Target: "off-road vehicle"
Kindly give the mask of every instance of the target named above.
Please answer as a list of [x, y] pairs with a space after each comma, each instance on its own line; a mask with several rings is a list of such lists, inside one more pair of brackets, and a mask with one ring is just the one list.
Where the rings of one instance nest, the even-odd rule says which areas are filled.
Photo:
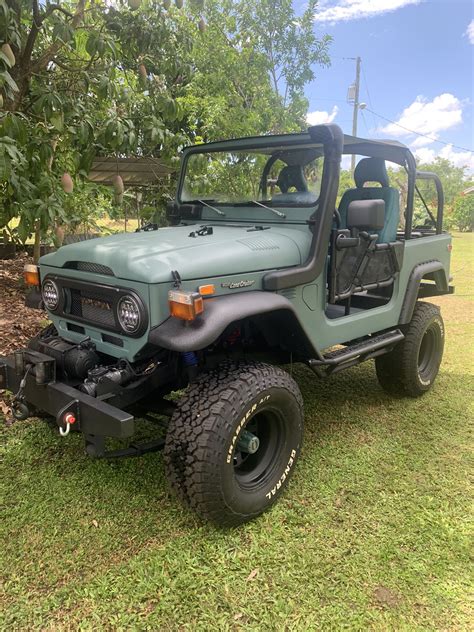
[[[413, 154], [403, 144], [345, 136], [336, 125], [318, 125], [304, 133], [245, 138], [188, 147], [184, 151], [175, 201], [167, 209], [169, 228], [148, 223], [137, 231], [71, 244], [41, 258], [39, 268], [28, 266], [25, 278], [34, 286], [27, 303], [46, 309], [52, 324], [12, 356], [1, 359], [0, 386], [14, 392], [13, 411], [18, 418], [43, 412], [53, 416], [62, 436], [73, 430], [83, 433], [87, 454], [96, 457], [132, 456], [163, 448], [165, 467], [172, 488], [200, 515], [222, 525], [237, 525], [262, 513], [280, 496], [295, 468], [303, 440], [303, 402], [297, 384], [281, 366], [304, 362], [319, 379], [374, 358], [378, 378], [385, 391], [417, 397], [432, 388], [443, 355], [444, 329], [439, 308], [418, 299], [449, 293], [450, 235], [443, 231], [443, 192], [437, 175], [417, 172]], [[154, 441], [107, 451], [106, 438], [128, 439], [135, 433], [135, 418], [158, 419], [169, 418], [165, 431]], [[412, 226], [417, 179], [431, 179], [437, 192], [437, 207], [420, 226]], [[342, 154], [361, 156], [354, 173], [355, 187], [345, 191], [337, 205]], [[408, 174], [403, 210], [399, 191], [389, 183], [385, 160]], [[169, 394], [184, 390], [178, 402]]]

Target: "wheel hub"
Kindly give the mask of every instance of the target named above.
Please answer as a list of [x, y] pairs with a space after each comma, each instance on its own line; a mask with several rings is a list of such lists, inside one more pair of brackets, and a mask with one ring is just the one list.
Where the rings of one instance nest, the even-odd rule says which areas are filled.
[[250, 454], [256, 453], [260, 445], [260, 441], [258, 437], [252, 433], [246, 430], [244, 430], [241, 435], [237, 444], [237, 448], [242, 452]]

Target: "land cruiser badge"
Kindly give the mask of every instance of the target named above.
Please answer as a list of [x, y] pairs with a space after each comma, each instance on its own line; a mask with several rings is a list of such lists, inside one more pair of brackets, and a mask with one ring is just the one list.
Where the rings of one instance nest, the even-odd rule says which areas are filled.
[[254, 280], [240, 280], [242, 281], [232, 282], [227, 282], [221, 283], [221, 287], [223, 288], [234, 289], [244, 288], [252, 286], [255, 282]]

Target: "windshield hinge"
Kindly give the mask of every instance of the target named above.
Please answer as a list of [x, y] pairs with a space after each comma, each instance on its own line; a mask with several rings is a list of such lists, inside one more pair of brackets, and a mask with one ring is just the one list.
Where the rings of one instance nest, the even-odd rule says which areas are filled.
[[195, 231], [192, 231], [189, 235], [189, 237], [195, 238], [199, 236], [203, 236], [212, 235], [213, 233], [213, 227], [211, 226], [201, 226], [199, 230]]
[[178, 289], [181, 287], [181, 283], [182, 283], [180, 275], [178, 271], [176, 270], [172, 271], [171, 270], [171, 274], [174, 282], [174, 287]]

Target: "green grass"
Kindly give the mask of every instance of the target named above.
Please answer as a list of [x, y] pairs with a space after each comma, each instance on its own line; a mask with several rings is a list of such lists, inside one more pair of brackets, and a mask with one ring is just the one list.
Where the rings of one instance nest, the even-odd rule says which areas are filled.
[[295, 372], [306, 402], [306, 434], [303, 454], [285, 497], [270, 512], [251, 524], [226, 533], [202, 523], [170, 497], [164, 478], [161, 454], [110, 463], [86, 459], [78, 436], [61, 439], [42, 421], [31, 420], [3, 428], [0, 482], [3, 509], [1, 567], [4, 578], [0, 630], [52, 629], [217, 630], [471, 630], [469, 544], [472, 533], [468, 479], [471, 472], [470, 398], [473, 391], [473, 264], [474, 240], [472, 234], [455, 236], [452, 269], [457, 295], [440, 299], [447, 328], [445, 360], [433, 391], [419, 400], [391, 399], [378, 387], [372, 362], [321, 382], [302, 367]]

